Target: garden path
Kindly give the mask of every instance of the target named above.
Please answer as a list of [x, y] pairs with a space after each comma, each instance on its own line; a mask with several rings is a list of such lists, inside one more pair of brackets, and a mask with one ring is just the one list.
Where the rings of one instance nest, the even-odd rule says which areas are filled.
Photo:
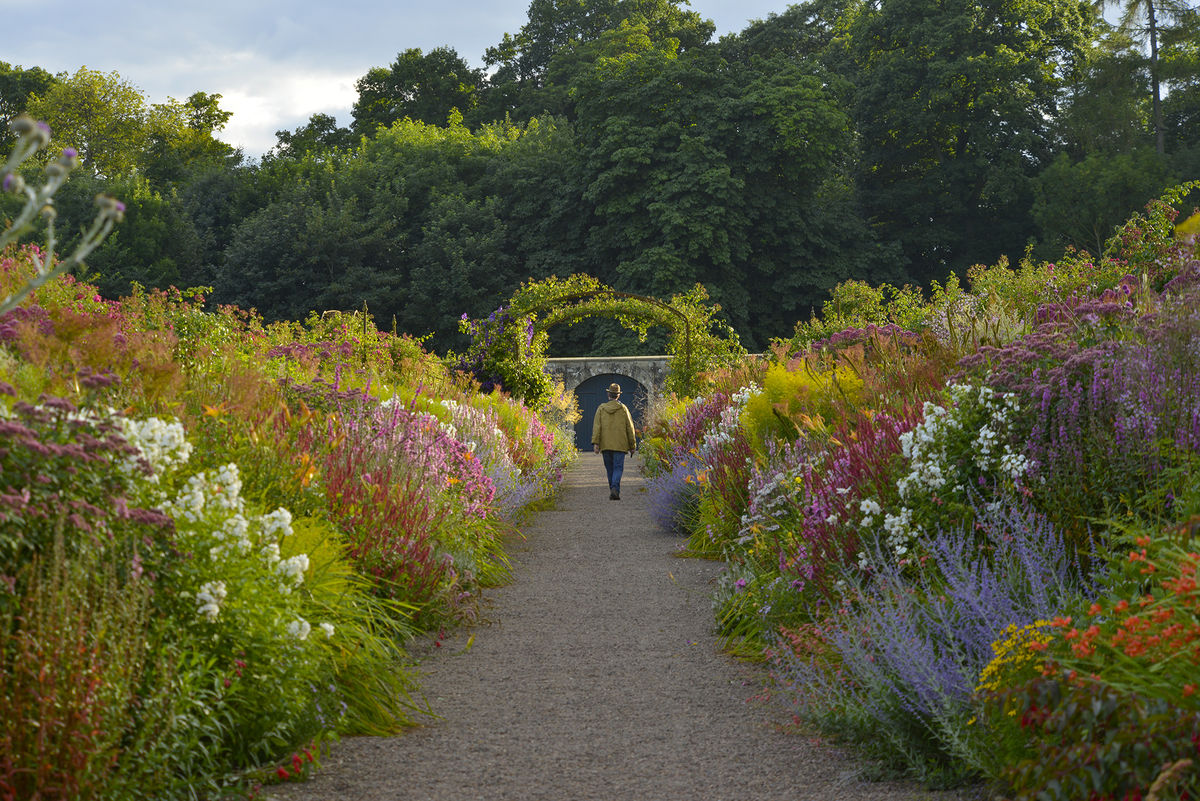
[[638, 459], [628, 463], [621, 502], [609, 501], [601, 458], [585, 452], [570, 470], [553, 509], [536, 514], [510, 546], [514, 581], [487, 594], [483, 624], [456, 633], [422, 659], [419, 668], [425, 698], [439, 717], [394, 738], [356, 737], [337, 743], [312, 781], [269, 787], [266, 798], [281, 801], [450, 801], [480, 799], [535, 801], [692, 801], [750, 800], [895, 801], [944, 797], [909, 784], [865, 782], [852, 755], [787, 728], [791, 718], [781, 704], [763, 699], [763, 670], [734, 660], [720, 652], [713, 631], [708, 595], [719, 564], [673, 557], [680, 539], [660, 532], [651, 521]]

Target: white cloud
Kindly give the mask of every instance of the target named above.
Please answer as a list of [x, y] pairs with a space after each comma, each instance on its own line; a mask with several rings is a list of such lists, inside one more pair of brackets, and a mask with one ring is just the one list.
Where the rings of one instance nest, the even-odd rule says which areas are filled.
[[276, 144], [275, 131], [291, 130], [306, 123], [313, 113], [326, 113], [337, 117], [340, 126], [350, 125], [349, 109], [357, 98], [355, 87], [359, 74], [296, 70], [286, 65], [261, 63], [254, 66], [254, 81], [242, 81], [227, 87], [215, 82], [213, 91], [222, 93], [221, 108], [233, 112], [233, 117], [219, 136], [222, 141], [242, 147], [249, 156], [261, 155]]

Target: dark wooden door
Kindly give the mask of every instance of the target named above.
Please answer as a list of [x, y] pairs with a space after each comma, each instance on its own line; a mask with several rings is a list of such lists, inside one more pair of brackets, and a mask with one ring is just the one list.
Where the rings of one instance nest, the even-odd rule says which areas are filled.
[[617, 383], [622, 389], [621, 400], [630, 410], [634, 425], [640, 437], [646, 414], [647, 393], [645, 387], [638, 381], [628, 376], [616, 374], [601, 374], [585, 380], [574, 390], [582, 412], [582, 417], [575, 427], [577, 449], [592, 450], [591, 438], [595, 414], [599, 406], [608, 400], [607, 389], [610, 384]]

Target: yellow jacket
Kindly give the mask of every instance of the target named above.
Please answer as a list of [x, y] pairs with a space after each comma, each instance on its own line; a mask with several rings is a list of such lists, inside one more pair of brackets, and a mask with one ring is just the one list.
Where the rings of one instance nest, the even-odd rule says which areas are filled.
[[636, 446], [635, 431], [631, 415], [627, 407], [618, 400], [613, 399], [599, 406], [594, 418], [592, 440], [593, 445], [598, 445], [603, 450], [634, 452]]

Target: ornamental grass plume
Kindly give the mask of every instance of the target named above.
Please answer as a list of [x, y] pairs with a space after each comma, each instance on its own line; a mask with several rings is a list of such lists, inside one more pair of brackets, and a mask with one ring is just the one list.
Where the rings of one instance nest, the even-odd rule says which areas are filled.
[[861, 542], [861, 528], [879, 522], [872, 516], [897, 500], [895, 462], [902, 449], [902, 437], [922, 418], [919, 409], [908, 409], [897, 415], [858, 415], [835, 430], [828, 448], [808, 465], [803, 476], [804, 493], [800, 501], [801, 524], [799, 535], [804, 544], [804, 553], [784, 554], [789, 573], [806, 574], [816, 593], [828, 594], [845, 566], [855, 563]]

